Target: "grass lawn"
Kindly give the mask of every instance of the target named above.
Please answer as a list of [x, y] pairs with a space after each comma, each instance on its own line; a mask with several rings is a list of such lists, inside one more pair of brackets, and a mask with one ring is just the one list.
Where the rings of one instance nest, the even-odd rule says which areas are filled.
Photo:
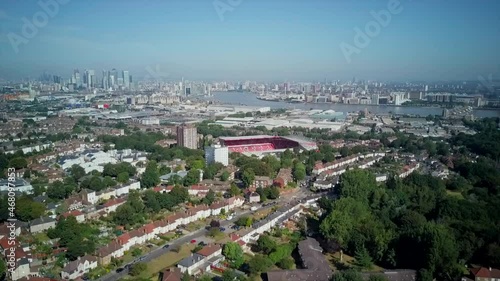
[[[340, 252], [337, 252], [333, 254], [324, 254], [334, 270], [343, 270], [349, 268], [354, 267], [354, 258], [344, 253], [343, 256], [343, 260], [341, 263], [340, 258]], [[374, 265], [373, 266], [370, 270], [361, 270], [363, 271], [378, 272], [382, 272], [384, 269], [378, 266]]]
[[205, 227], [208, 224], [204, 221], [197, 221], [192, 223], [191, 223], [186, 226], [186, 230], [189, 230], [187, 231], [192, 232], [200, 229]]
[[455, 197], [459, 199], [464, 199], [463, 195], [459, 192], [455, 191], [446, 190], [447, 195], [451, 197]]
[[262, 219], [268, 216], [272, 211], [272, 207], [270, 208], [268, 208], [260, 210], [259, 211], [254, 213], [251, 217], [252, 217], [254, 221], [257, 221]]
[[[191, 251], [195, 246], [191, 244], [187, 245], [183, 245], [180, 249], [178, 253], [170, 251], [163, 255], [147, 263], [148, 269], [139, 276], [137, 277], [144, 278], [157, 278], [153, 280], [157, 280], [159, 272], [176, 264], [181, 260], [186, 257], [188, 257], [191, 253]], [[127, 280], [133, 280], [136, 278], [131, 277]]]

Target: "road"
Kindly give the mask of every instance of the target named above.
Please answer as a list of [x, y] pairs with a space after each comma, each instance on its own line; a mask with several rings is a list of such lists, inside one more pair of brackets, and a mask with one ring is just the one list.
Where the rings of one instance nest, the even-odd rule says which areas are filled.
[[[191, 240], [198, 240], [204, 237], [207, 231], [205, 228], [201, 228], [184, 236], [158, 247], [129, 263], [122, 266], [132, 265], [136, 261], [144, 262], [146, 263], [163, 255], [172, 249], [172, 248], [179, 247], [185, 244], [189, 244]], [[120, 279], [128, 274], [127, 270], [123, 270], [122, 272], [118, 273], [114, 271], [98, 279], [100, 281], [115, 281]], [[245, 211], [237, 212], [235, 216], [231, 220], [221, 221], [221, 227], [225, 227], [227, 229], [226, 233], [230, 230], [228, 226], [236, 221], [240, 217], [248, 214], [252, 211], [246, 210]], [[167, 248], [163, 248], [166, 244], [171, 245]]]
[[[173, 248], [178, 247], [185, 244], [189, 244], [191, 240], [204, 240], [205, 235], [207, 231], [205, 228], [201, 228], [184, 236], [158, 247], [129, 263], [123, 265], [124, 269], [127, 265], [132, 265], [133, 263], [138, 261], [146, 263], [165, 254]], [[278, 204], [290, 202], [292, 200], [298, 198], [302, 198], [306, 196], [311, 194], [310, 191], [305, 188], [300, 188], [296, 193], [288, 194], [284, 195], [277, 199]], [[253, 212], [249, 210], [245, 210], [243, 211], [237, 211], [234, 216], [232, 220], [221, 221], [221, 227], [225, 227], [226, 229], [225, 233], [229, 233], [233, 231], [228, 226], [235, 222], [238, 218]], [[106, 275], [98, 279], [98, 281], [115, 281], [120, 279], [128, 274], [128, 270], [124, 270], [118, 274], [115, 270]], [[163, 248], [166, 244], [170, 245], [167, 249]]]

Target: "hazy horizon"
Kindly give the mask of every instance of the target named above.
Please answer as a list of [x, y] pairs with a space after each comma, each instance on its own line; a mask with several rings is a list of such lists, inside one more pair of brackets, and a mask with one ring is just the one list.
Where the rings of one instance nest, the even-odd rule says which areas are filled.
[[[35, 0], [18, 1], [8, 0], [0, 3], [0, 78], [11, 79], [37, 77], [44, 72], [69, 78], [74, 69], [93, 69], [99, 78], [102, 70], [127, 69], [136, 80], [146, 76], [148, 68], [157, 68], [175, 78], [184, 77], [190, 80], [314, 80], [351, 79], [357, 77], [367, 80], [413, 81], [417, 80], [436, 81], [477, 80], [478, 76], [497, 75], [500, 71], [500, 13], [500, 1], [487, 0], [477, 3], [469, 0], [449, 1], [414, 1], [402, 0], [393, 14], [387, 5], [396, 5], [394, 0], [358, 1], [288, 1], [266, 0], [171, 1], [151, 0], [131, 1], [127, 0], [87, 1], [64, 0], [66, 4], [57, 4], [58, 11], [49, 14], [47, 24], [42, 26], [29, 38], [23, 35], [23, 17], [32, 23], [33, 15], [45, 11]], [[386, 22], [377, 23], [379, 27], [366, 45], [355, 44], [356, 27], [365, 31], [365, 27], [375, 20], [372, 12], [389, 11], [391, 18]], [[358, 50], [347, 58], [341, 47], [347, 44]], [[25, 39], [22, 43], [12, 44], [14, 34]], [[45, 3], [57, 0], [41, 0]]]

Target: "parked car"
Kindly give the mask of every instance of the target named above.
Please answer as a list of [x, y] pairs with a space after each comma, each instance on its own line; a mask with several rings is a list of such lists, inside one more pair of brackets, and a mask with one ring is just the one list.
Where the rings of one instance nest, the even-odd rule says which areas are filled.
[[220, 231], [225, 231], [226, 229], [227, 228], [221, 227], [220, 226]]
[[116, 273], [119, 273], [123, 271], [125, 269], [123, 268], [118, 268], [117, 270], [116, 268]]
[[208, 245], [204, 242], [202, 241], [197, 244], [201, 246], [205, 246]]
[[194, 239], [189, 242], [193, 244], [196, 243], [196, 239], [195, 241]]
[[168, 249], [170, 246], [171, 245], [167, 244], [163, 246], [164, 249]]

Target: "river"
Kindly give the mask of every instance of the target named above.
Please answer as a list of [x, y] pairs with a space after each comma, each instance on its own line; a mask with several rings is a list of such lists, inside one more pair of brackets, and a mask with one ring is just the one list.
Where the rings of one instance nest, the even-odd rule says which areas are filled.
[[[267, 101], [257, 99], [257, 95], [249, 92], [213, 92], [213, 96], [204, 98], [207, 100], [211, 100], [223, 104], [257, 106], [267, 106], [273, 109], [283, 108], [292, 109], [313, 109], [332, 110], [340, 112], [350, 112], [361, 111], [367, 108], [369, 112], [377, 114], [378, 113], [385, 113], [402, 114], [426, 116], [431, 115], [441, 115], [443, 110], [442, 108], [436, 107], [421, 107], [403, 106], [381, 105], [355, 105], [332, 103], [289, 103], [281, 101]], [[474, 115], [481, 118], [486, 117], [500, 117], [500, 111], [496, 110], [474, 109]]]

